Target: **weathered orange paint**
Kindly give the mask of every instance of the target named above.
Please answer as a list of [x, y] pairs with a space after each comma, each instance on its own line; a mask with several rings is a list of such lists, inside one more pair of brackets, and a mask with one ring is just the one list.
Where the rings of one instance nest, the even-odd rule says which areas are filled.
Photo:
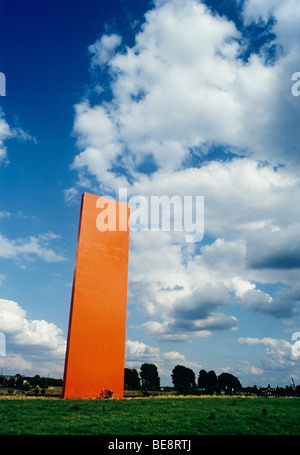
[[102, 211], [99, 206], [105, 207], [105, 203], [111, 203], [110, 199], [101, 198], [95, 195], [84, 193], [82, 199], [73, 285], [70, 313], [62, 398], [96, 398], [103, 388], [114, 390], [114, 398], [123, 398], [124, 380], [126, 317], [129, 244], [129, 231], [128, 222], [130, 210], [127, 204], [114, 201], [116, 209], [116, 231], [107, 230], [102, 233], [97, 226], [97, 220]]

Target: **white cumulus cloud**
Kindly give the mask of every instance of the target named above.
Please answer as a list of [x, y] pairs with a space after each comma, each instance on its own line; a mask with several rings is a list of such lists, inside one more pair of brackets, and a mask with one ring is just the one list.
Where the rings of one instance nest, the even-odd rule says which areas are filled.
[[[47, 371], [62, 374], [63, 365], [66, 347], [66, 342], [63, 337], [63, 333], [61, 329], [54, 324], [43, 320], [31, 320], [27, 318], [26, 311], [15, 301], [0, 299], [0, 331], [5, 335], [6, 341], [6, 356], [1, 359], [1, 363], [7, 371], [8, 369], [12, 370], [12, 366], [16, 358], [22, 359], [18, 367], [37, 372]], [[17, 373], [17, 371], [12, 371], [12, 374]]]

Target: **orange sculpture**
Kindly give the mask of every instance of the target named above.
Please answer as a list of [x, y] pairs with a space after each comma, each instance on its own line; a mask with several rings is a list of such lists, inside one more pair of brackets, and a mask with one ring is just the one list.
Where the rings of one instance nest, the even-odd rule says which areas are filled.
[[127, 204], [90, 194], [84, 193], [82, 198], [75, 267], [70, 313], [62, 398], [96, 398], [103, 389], [113, 390], [113, 398], [123, 398], [124, 380], [126, 318], [128, 266], [129, 242], [129, 221], [130, 210]]

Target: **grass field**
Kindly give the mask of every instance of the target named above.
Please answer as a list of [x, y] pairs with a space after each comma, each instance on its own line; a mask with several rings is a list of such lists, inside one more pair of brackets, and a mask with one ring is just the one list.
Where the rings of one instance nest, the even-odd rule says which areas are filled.
[[0, 402], [0, 435], [98, 435], [102, 434], [111, 435], [300, 435], [299, 423], [300, 419], [300, 400], [296, 398], [253, 398], [231, 397], [169, 397], [115, 400], [64, 400], [57, 398], [33, 398], [1, 397]]

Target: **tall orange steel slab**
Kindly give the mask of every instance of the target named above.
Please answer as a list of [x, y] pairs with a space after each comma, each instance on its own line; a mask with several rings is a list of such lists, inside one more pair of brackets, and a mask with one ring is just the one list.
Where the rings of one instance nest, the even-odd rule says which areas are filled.
[[[62, 397], [67, 398], [96, 398], [103, 388], [113, 390], [115, 398], [123, 398], [124, 380], [126, 318], [128, 266], [129, 244], [129, 220], [130, 210], [127, 204], [100, 197], [92, 194], [84, 193], [82, 198], [76, 257], [71, 304]], [[115, 221], [115, 230], [113, 225]]]

